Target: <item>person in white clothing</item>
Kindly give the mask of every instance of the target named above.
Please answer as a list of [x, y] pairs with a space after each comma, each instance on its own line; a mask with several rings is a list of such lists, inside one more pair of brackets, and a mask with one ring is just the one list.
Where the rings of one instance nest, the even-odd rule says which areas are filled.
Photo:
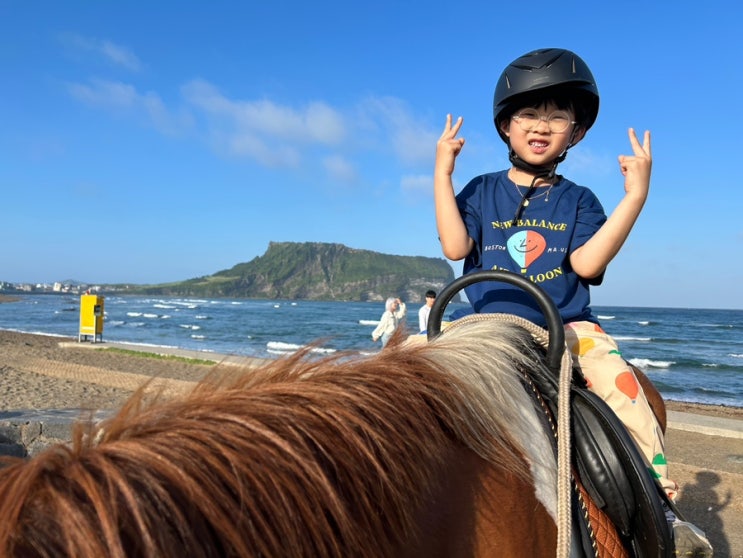
[[418, 314], [419, 320], [419, 333], [424, 333], [427, 329], [427, 325], [430, 313], [430, 310], [435, 301], [436, 297], [436, 292], [432, 290], [428, 290], [425, 295], [425, 305], [421, 307]]
[[372, 333], [372, 339], [375, 342], [381, 338], [382, 346], [384, 348], [400, 322], [406, 315], [407, 309], [405, 303], [398, 298], [389, 297], [386, 302], [385, 311], [381, 317], [378, 325]]

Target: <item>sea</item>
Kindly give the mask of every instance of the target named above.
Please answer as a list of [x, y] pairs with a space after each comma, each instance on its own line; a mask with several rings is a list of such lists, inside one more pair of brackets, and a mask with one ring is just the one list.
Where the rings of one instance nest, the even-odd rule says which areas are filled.
[[[371, 333], [384, 309], [384, 303], [238, 299], [212, 299], [109, 295], [104, 298], [103, 340], [153, 347], [170, 347], [241, 356], [274, 358], [310, 344], [319, 355], [345, 351], [370, 354], [381, 348], [371, 340]], [[680, 401], [743, 407], [743, 310], [727, 310], [594, 306], [593, 310], [605, 330], [615, 338], [624, 357], [646, 373], [666, 399]], [[80, 296], [61, 294], [17, 295], [17, 302], [0, 303], [0, 329], [65, 337], [78, 338], [80, 314]], [[409, 333], [416, 333], [418, 304], [409, 304], [407, 325]], [[456, 309], [465, 307], [467, 303], [450, 303], [445, 318]]]

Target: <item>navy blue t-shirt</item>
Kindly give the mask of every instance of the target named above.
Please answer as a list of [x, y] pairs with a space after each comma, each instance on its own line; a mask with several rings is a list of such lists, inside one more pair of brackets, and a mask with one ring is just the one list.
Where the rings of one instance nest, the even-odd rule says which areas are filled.
[[[473, 250], [464, 260], [463, 274], [478, 270], [508, 270], [526, 277], [544, 289], [556, 304], [564, 323], [587, 320], [596, 322], [590, 310], [589, 281], [582, 279], [570, 268], [569, 255], [588, 240], [606, 220], [606, 215], [597, 197], [587, 188], [560, 177], [548, 192], [549, 186], [537, 188], [532, 194], [518, 221], [512, 226], [517, 207], [527, 187], [519, 187], [508, 178], [507, 170], [479, 176], [470, 181], [456, 197], [458, 206], [469, 235], [476, 242]], [[497, 282], [480, 282], [466, 288], [465, 292], [475, 312], [499, 312], [517, 315], [542, 326], [546, 325], [543, 314], [535, 300], [519, 287]], [[590, 280], [590, 284], [600, 284], [602, 277]]]

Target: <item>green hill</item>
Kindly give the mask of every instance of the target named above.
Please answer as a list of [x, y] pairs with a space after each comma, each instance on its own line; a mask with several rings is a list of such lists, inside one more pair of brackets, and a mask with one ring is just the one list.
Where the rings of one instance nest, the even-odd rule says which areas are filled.
[[178, 296], [357, 301], [381, 301], [390, 296], [398, 296], [409, 302], [421, 302], [427, 289], [439, 291], [454, 279], [453, 269], [444, 258], [433, 258], [389, 255], [366, 250], [353, 249], [340, 244], [314, 243], [270, 242], [266, 252], [247, 263], [241, 263], [212, 275], [174, 283], [143, 286], [129, 286], [126, 290], [132, 293]]

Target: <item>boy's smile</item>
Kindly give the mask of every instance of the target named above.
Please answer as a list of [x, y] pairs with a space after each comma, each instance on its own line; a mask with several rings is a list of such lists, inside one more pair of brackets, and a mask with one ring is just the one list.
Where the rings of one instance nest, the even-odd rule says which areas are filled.
[[[536, 109], [529, 107], [517, 110], [511, 118], [504, 120], [501, 124], [503, 132], [508, 138], [511, 147], [519, 158], [533, 166], [547, 167], [556, 159], [570, 146], [571, 142], [576, 143], [583, 135], [576, 137], [573, 111], [560, 109], [552, 102], [548, 102]], [[566, 126], [563, 131], [555, 132], [551, 128], [560, 126], [554, 123], [555, 115], [565, 118]]]

